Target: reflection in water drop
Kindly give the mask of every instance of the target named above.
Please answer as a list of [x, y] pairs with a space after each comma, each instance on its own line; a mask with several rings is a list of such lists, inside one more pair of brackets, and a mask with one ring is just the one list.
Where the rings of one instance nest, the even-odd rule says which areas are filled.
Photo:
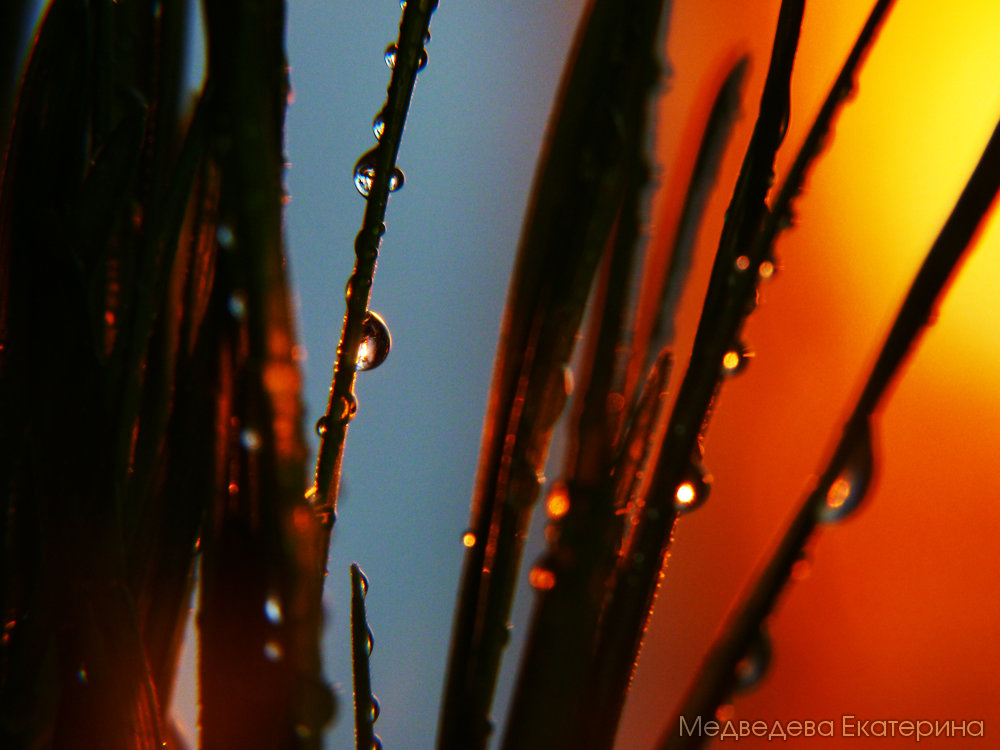
[[241, 290], [234, 290], [228, 298], [227, 305], [230, 314], [236, 321], [242, 321], [246, 315], [247, 303], [246, 294]]
[[381, 711], [379, 702], [376, 696], [372, 694], [371, 699], [371, 708], [370, 721], [374, 724], [378, 720]]
[[[394, 69], [398, 55], [398, 46], [394, 43], [388, 46], [384, 53], [384, 59], [386, 64], [390, 69]], [[427, 61], [427, 54], [425, 50], [421, 50], [419, 54], [417, 66], [418, 71], [422, 70], [426, 67]], [[429, 37], [425, 38], [425, 43]]]
[[701, 506], [707, 499], [709, 492], [711, 476], [706, 474], [700, 466], [692, 464], [687, 475], [678, 486], [674, 496], [674, 504], [676, 511], [680, 514], [689, 512]]
[[380, 365], [386, 358], [391, 347], [391, 337], [387, 326], [382, 318], [376, 313], [369, 311], [362, 325], [362, 338], [359, 346], [356, 364], [356, 370], [365, 371], [373, 369]]
[[468, 531], [463, 534], [462, 538], [462, 542], [465, 547], [470, 548], [475, 546], [477, 538], [474, 532]]
[[322, 438], [326, 433], [328, 429], [326, 417], [325, 416], [318, 419], [315, 425], [315, 431], [317, 435]]
[[[372, 149], [362, 155], [356, 163], [354, 169], [354, 184], [359, 193], [364, 197], [368, 197], [374, 184], [375, 172], [375, 159], [376, 149]], [[394, 168], [390, 177], [388, 187], [390, 193], [402, 188], [405, 179], [401, 170], [398, 167]]]
[[758, 274], [761, 280], [770, 280], [775, 274], [777, 269], [775, 265], [772, 261], [766, 260], [759, 265]]
[[330, 415], [330, 417], [338, 422], [349, 422], [355, 415], [358, 408], [357, 398], [352, 394], [347, 394], [349, 395], [340, 397], [336, 400]]
[[852, 513], [862, 502], [870, 485], [873, 473], [874, 460], [870, 425], [866, 423], [843, 467], [829, 487], [824, 501], [818, 509], [818, 521], [827, 523], [842, 520]]
[[735, 668], [735, 682], [734, 689], [739, 691], [748, 690], [756, 685], [767, 671], [771, 658], [771, 641], [764, 629], [759, 629], [755, 634], [745, 655], [737, 664]]
[[380, 140], [385, 130], [385, 121], [383, 113], [379, 112], [373, 121], [372, 128], [376, 140]]
[[271, 641], [265, 643], [263, 651], [265, 657], [268, 661], [275, 662], [280, 661], [283, 656], [283, 651], [281, 647], [277, 642]]

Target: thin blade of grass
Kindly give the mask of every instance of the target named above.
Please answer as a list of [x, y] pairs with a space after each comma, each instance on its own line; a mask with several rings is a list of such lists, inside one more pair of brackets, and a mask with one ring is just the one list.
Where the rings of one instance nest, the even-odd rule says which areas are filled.
[[690, 723], [697, 718], [710, 719], [732, 691], [737, 663], [748, 651], [753, 637], [773, 608], [806, 544], [815, 532], [832, 487], [850, 461], [870, 438], [870, 426], [876, 410], [911, 351], [1000, 192], [1000, 128], [998, 124], [959, 199], [927, 255], [912, 284], [830, 459], [815, 486], [805, 499], [754, 583], [709, 650], [696, 679], [683, 701], [681, 709], [660, 744], [661, 750], [676, 750], [698, 746], [703, 738], [680, 732], [680, 716]]
[[453, 632], [438, 741], [439, 750], [473, 750], [484, 747], [491, 728], [489, 716], [523, 543], [553, 427], [565, 401], [564, 372], [601, 253], [607, 244], [625, 186], [639, 176], [626, 173], [641, 140], [646, 96], [656, 77], [652, 43], [665, 11], [660, 2], [647, 2], [627, 8], [602, 0], [588, 4], [563, 80], [535, 182], [508, 297], [495, 364], [469, 526], [475, 541], [465, 556]]
[[370, 658], [373, 640], [366, 618], [365, 598], [368, 590], [368, 582], [357, 563], [351, 565], [351, 632], [355, 721], [356, 750], [371, 750], [382, 746], [374, 732], [374, 722], [376, 718], [375, 700], [372, 692], [370, 666]]
[[358, 406], [354, 391], [359, 347], [362, 341], [362, 326], [368, 314], [368, 305], [381, 239], [385, 231], [385, 216], [390, 189], [390, 177], [394, 171], [404, 126], [418, 71], [421, 67], [424, 45], [432, 14], [437, 6], [437, 0], [410, 0], [404, 7], [400, 25], [395, 62], [387, 93], [387, 101], [381, 113], [385, 126], [375, 150], [375, 165], [361, 229], [355, 240], [355, 266], [347, 285], [346, 308], [326, 411], [322, 419], [321, 437], [313, 487], [310, 496], [323, 531], [321, 560], [325, 570], [330, 538], [335, 520], [344, 447], [348, 426]]
[[[734, 297], [742, 314], [747, 306], [736, 295], [749, 295], [754, 287], [731, 291], [729, 282], [733, 266], [726, 258], [735, 258], [737, 245], [750, 241], [756, 232], [773, 171], [775, 152], [782, 139], [788, 117], [788, 90], [804, 5], [801, 0], [782, 3], [759, 114], [723, 232], [690, 361], [656, 457], [646, 494], [637, 504], [640, 509], [628, 546], [624, 548], [614, 575], [596, 643], [594, 664], [588, 678], [587, 701], [577, 733], [578, 747], [599, 750], [611, 748], [667, 552], [676, 512], [673, 501], [674, 492], [689, 473], [700, 449], [699, 440], [721, 373], [721, 359], [741, 317], [727, 321], [718, 308]], [[706, 342], [705, 330], [711, 330], [715, 337]]]

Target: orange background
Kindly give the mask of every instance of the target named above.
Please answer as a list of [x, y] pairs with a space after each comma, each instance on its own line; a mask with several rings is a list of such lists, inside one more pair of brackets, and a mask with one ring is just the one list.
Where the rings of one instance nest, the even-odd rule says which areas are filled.
[[[761, 304], [744, 331], [756, 355], [746, 372], [725, 385], [707, 434], [705, 463], [716, 479], [708, 504], [681, 520], [616, 746], [622, 750], [652, 747], [732, 601], [790, 516], [813, 474], [821, 469], [915, 272], [968, 177], [1000, 114], [1000, 5], [985, 1], [948, 4], [907, 0], [893, 10], [859, 78], [857, 96], [847, 104], [796, 208], [796, 227], [782, 236], [776, 249], [780, 273], [762, 289]], [[844, 523], [824, 529], [810, 553], [810, 575], [788, 587], [768, 625], [773, 641], [773, 664], [759, 688], [734, 700], [734, 720], [834, 720], [839, 738], [841, 715], [868, 719], [984, 720], [986, 739], [923, 740], [933, 746], [998, 747], [1000, 728], [1000, 474], [996, 457], [1000, 443], [1000, 333], [997, 289], [1000, 282], [1000, 233], [993, 215], [876, 421], [876, 481], [864, 506]], [[702, 232], [678, 350], [687, 353], [723, 215], [757, 108], [778, 8], [762, 14], [760, 3], [675, 3], [667, 45], [675, 74], [659, 108], [658, 145], [664, 185], [692, 156], [679, 151], [676, 136], [721, 78], [722, 66], [744, 51], [754, 60], [744, 94], [743, 113]], [[808, 3], [793, 82], [792, 117], [777, 177], [779, 183], [870, 8], [870, 2]], [[823, 746], [910, 747], [911, 738], [823, 741]], [[653, 211], [651, 235], [670, 234], [670, 211]]]

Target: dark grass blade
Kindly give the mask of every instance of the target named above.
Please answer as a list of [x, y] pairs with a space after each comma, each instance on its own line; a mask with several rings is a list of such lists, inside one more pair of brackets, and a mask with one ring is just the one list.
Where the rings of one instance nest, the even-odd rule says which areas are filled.
[[[621, 542], [622, 516], [617, 513], [615, 487], [611, 468], [620, 449], [615, 436], [620, 433], [623, 410], [613, 408], [618, 359], [625, 333], [628, 284], [639, 233], [639, 205], [644, 179], [640, 179], [628, 187], [613, 238], [591, 306], [591, 326], [576, 385], [582, 396], [575, 400], [569, 428], [572, 444], [568, 451], [563, 488], [570, 505], [564, 516], [559, 509], [548, 533], [551, 545], [539, 569], [553, 575], [553, 587], [539, 592], [504, 740], [504, 748], [560, 748], [572, 742], [573, 728], [578, 721], [583, 680], [592, 655], [592, 645], [604, 597], [605, 584]], [[738, 87], [744, 65], [739, 65], [724, 85], [709, 121], [692, 180], [697, 194], [707, 193], [730, 124], [738, 106]], [[640, 176], [645, 167], [640, 163], [628, 171]], [[690, 203], [686, 214], [699, 213]]]
[[[747, 304], [736, 295], [749, 295], [754, 287], [731, 291], [728, 283], [739, 246], [753, 239], [765, 208], [764, 200], [772, 177], [774, 156], [784, 134], [788, 116], [788, 89], [803, 9], [803, 2], [784, 2], [781, 9], [759, 115], [724, 228], [692, 355], [654, 465], [647, 496], [637, 504], [641, 508], [627, 547], [623, 549], [597, 637], [594, 666], [588, 678], [587, 700], [578, 729], [578, 747], [597, 749], [611, 748], [670, 540], [675, 514], [673, 499], [675, 489], [690, 472], [699, 451], [698, 440], [720, 377], [722, 356], [733, 336]], [[726, 321], [719, 308], [730, 304], [739, 305], [740, 317]], [[712, 331], [711, 344], [705, 342], [707, 331]]]
[[374, 642], [366, 617], [365, 599], [368, 589], [368, 582], [357, 563], [351, 565], [351, 631], [355, 720], [355, 738], [356, 750], [378, 750], [381, 744], [374, 732], [374, 723], [377, 717], [376, 704], [371, 685], [370, 658]]
[[646, 95], [656, 78], [652, 45], [663, 10], [659, 2], [646, 2], [628, 9], [602, 0], [588, 4], [563, 81], [534, 186], [503, 321], [484, 431], [470, 523], [476, 542], [465, 555], [437, 746], [442, 750], [483, 748], [490, 730], [489, 715], [501, 654], [507, 639], [507, 623], [522, 547], [553, 425], [565, 401], [564, 372], [602, 250], [606, 247], [625, 186], [639, 176], [626, 173], [641, 140]]
[[366, 204], [362, 227], [355, 240], [355, 266], [347, 286], [346, 309], [326, 412], [322, 419], [323, 426], [311, 498], [323, 530], [322, 565], [325, 569], [330, 536], [336, 517], [336, 508], [344, 446], [349, 421], [353, 418], [357, 405], [354, 390], [358, 349], [362, 341], [362, 326], [368, 314], [368, 304], [381, 239], [385, 231], [384, 220], [388, 201], [390, 178], [395, 166], [406, 117], [422, 56], [431, 15], [437, 6], [437, 0], [410, 0], [404, 7], [397, 44], [397, 54], [387, 93], [387, 101], [381, 113], [385, 127], [375, 151], [375, 172]]
[[[696, 679], [683, 701], [679, 714], [690, 723], [700, 716], [703, 722], [712, 718], [718, 706], [726, 701], [733, 687], [736, 665], [747, 652], [753, 637], [773, 608], [806, 544], [815, 532], [832, 486], [851, 459], [870, 438], [870, 425], [878, 407], [927, 323], [1000, 191], [1000, 127], [998, 123], [981, 158], [949, 217], [927, 255], [905, 299], [833, 452], [813, 491], [808, 494], [756, 581], [709, 650]], [[681, 733], [679, 718], [675, 718], [659, 747], [663, 750], [677, 750], [699, 746], [703, 738]]]

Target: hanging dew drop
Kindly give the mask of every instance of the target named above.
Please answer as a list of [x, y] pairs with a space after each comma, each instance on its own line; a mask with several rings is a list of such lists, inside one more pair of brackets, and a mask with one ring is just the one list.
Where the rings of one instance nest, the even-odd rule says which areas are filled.
[[366, 626], [366, 642], [367, 652], [370, 657], [373, 652], [374, 644], [374, 637], [372, 632], [370, 628]]
[[320, 437], [324, 437], [328, 429], [327, 421], [325, 416], [318, 419], [315, 425], [315, 430], [316, 434]]
[[771, 645], [770, 638], [763, 629], [759, 629], [755, 634], [746, 653], [735, 666], [734, 681], [734, 690], [743, 691], [753, 688], [762, 678], [766, 672], [771, 659]]
[[722, 374], [728, 377], [737, 375], [743, 372], [748, 365], [750, 360], [754, 355], [752, 351], [742, 343], [737, 343], [725, 352], [722, 359]]
[[362, 339], [358, 349], [356, 364], [356, 369], [360, 371], [372, 370], [380, 365], [386, 358], [391, 347], [391, 337], [387, 326], [382, 318], [376, 313], [369, 311], [362, 325]]
[[818, 521], [826, 523], [840, 521], [857, 509], [864, 499], [872, 480], [874, 461], [870, 426], [866, 423], [862, 433], [835, 479], [829, 486], [824, 499], [818, 510]]
[[330, 417], [338, 422], [349, 422], [356, 414], [358, 407], [357, 398], [351, 393], [346, 396], [339, 397], [331, 410]]
[[[359, 193], [364, 197], [368, 197], [374, 184], [375, 176], [376, 149], [371, 149], [363, 154], [356, 163], [354, 169], [354, 184]], [[403, 186], [405, 178], [401, 170], [397, 167], [393, 169], [389, 181], [388, 188], [389, 192], [394, 192]]]

